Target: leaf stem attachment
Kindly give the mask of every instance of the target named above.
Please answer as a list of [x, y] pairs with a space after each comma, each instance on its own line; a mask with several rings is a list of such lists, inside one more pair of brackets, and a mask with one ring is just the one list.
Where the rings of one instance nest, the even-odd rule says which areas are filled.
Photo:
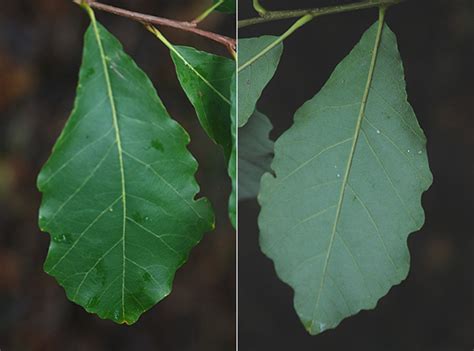
[[267, 53], [271, 50], [276, 46], [287, 38], [297, 30], [310, 21], [315, 17], [310, 14], [306, 14], [295, 22], [292, 26], [274, 41], [271, 43], [256, 55], [239, 67], [237, 71], [239, 72], [247, 67], [256, 61]]
[[103, 4], [97, 1], [85, 0], [72, 0], [77, 4], [82, 5], [86, 4], [94, 9], [131, 19], [146, 25], [149, 24], [169, 27], [192, 33], [207, 38], [223, 45], [231, 52], [236, 50], [236, 40], [219, 34], [201, 29], [197, 27], [196, 23], [184, 21], [180, 21], [154, 16], [131, 11], [113, 6]]
[[266, 16], [264, 15], [268, 12], [267, 11], [260, 3], [259, 0], [253, 0], [253, 6], [257, 13], [261, 16]]

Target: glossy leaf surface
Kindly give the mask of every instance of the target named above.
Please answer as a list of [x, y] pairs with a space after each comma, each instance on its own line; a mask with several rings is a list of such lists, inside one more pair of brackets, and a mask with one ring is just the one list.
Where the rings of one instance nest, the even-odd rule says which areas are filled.
[[239, 93], [238, 126], [241, 127], [246, 124], [248, 120], [255, 110], [257, 101], [258, 101], [265, 87], [273, 77], [276, 71], [283, 49], [283, 43], [279, 44], [266, 53], [260, 56], [260, 54], [264, 49], [279, 37], [266, 35], [260, 37], [239, 39], [238, 46], [239, 77], [238, 82]]
[[230, 117], [231, 105], [230, 98], [231, 80], [235, 70], [235, 62], [227, 58], [197, 50], [190, 47], [178, 46], [174, 46], [175, 50], [171, 50], [171, 55], [176, 67], [178, 78], [185, 92], [196, 111], [201, 124], [209, 136], [217, 143], [223, 147], [225, 154], [228, 159], [232, 149], [231, 122]]
[[[236, 0], [224, 0], [223, 3], [215, 10], [220, 11], [226, 13], [235, 13], [236, 11]], [[218, 0], [213, 0], [213, 3], [216, 4], [220, 1]]]
[[432, 176], [428, 165], [425, 136], [407, 99], [402, 63], [398, 50], [395, 36], [387, 26], [375, 24], [364, 35], [352, 51], [337, 67], [321, 91], [297, 111], [293, 126], [275, 142], [275, 156], [272, 166], [276, 176], [267, 173], [263, 176], [259, 198], [262, 209], [259, 219], [261, 248], [265, 254], [273, 260], [278, 276], [293, 288], [295, 309], [309, 333], [316, 334], [336, 326], [345, 318], [363, 309], [371, 309], [392, 286], [401, 282], [407, 276], [410, 259], [407, 244], [407, 235], [421, 228], [424, 222], [424, 213], [421, 203], [421, 195], [432, 184]]
[[84, 307], [88, 311], [115, 322], [131, 324], [137, 321], [140, 315], [169, 294], [175, 272], [186, 260], [191, 249], [201, 240], [203, 233], [213, 228], [213, 215], [207, 200], [194, 198], [199, 189], [194, 177], [198, 165], [187, 149], [189, 136], [168, 114], [150, 81], [123, 50], [121, 44], [106, 29], [96, 22], [92, 10], [88, 9], [92, 22], [85, 35], [84, 52], [74, 109], [47, 162], [38, 177], [38, 187], [43, 194], [40, 212], [40, 228], [51, 235], [50, 248], [44, 268], [65, 290], [69, 299]]

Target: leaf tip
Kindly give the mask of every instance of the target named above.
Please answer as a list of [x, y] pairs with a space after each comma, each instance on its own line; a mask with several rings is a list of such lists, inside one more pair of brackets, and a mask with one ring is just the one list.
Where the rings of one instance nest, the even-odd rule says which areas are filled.
[[115, 322], [121, 325], [130, 326], [136, 323], [139, 317], [121, 316], [123, 317], [117, 320], [116, 318]]
[[304, 327], [309, 334], [313, 336], [317, 335], [331, 328], [326, 323], [314, 320], [309, 320], [311, 321], [307, 321], [303, 322]]

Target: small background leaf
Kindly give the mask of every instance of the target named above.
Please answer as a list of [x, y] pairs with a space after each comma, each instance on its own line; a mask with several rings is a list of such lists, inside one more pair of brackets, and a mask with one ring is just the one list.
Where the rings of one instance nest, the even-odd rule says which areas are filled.
[[394, 35], [386, 25], [382, 34], [364, 115], [360, 114], [363, 95], [367, 84], [378, 26], [374, 25], [365, 34], [349, 55], [337, 67], [321, 91], [297, 111], [292, 127], [275, 142], [275, 156], [272, 166], [276, 176], [267, 173], [263, 176], [259, 198], [262, 209], [259, 218], [261, 250], [274, 261], [277, 273], [282, 280], [293, 287], [295, 308], [306, 329], [313, 335], [335, 327], [345, 318], [363, 309], [373, 308], [392, 286], [402, 281], [408, 273], [410, 261], [406, 237], [423, 226], [424, 214], [421, 204], [421, 194], [433, 183], [426, 152], [426, 139], [407, 100], [402, 64]]
[[235, 62], [227, 58], [200, 51], [190, 47], [180, 46], [174, 46], [178, 54], [171, 50], [171, 55], [176, 67], [178, 78], [185, 92], [195, 109], [201, 124], [209, 136], [217, 143], [222, 146], [227, 159], [230, 157], [232, 146], [230, 111], [231, 104], [230, 99], [231, 78], [235, 71]]
[[239, 93], [238, 126], [241, 127], [246, 124], [248, 120], [254, 111], [257, 103], [261, 95], [263, 90], [275, 73], [283, 50], [283, 44], [280, 43], [267, 53], [251, 64], [244, 67], [248, 62], [260, 52], [277, 39], [279, 37], [267, 35], [255, 38], [251, 38], [239, 39], [238, 46], [239, 75], [238, 77]]
[[175, 52], [171, 49], [171, 55], [176, 67], [178, 78], [184, 90], [195, 109], [201, 124], [207, 133], [214, 141], [222, 146], [228, 165], [228, 169], [232, 182], [232, 191], [229, 202], [229, 215], [234, 228], [236, 223], [235, 192], [236, 167], [235, 132], [235, 121], [231, 120], [235, 117], [235, 105], [231, 101], [231, 90], [235, 96], [235, 83], [234, 79], [236, 68], [234, 61], [226, 58], [197, 50], [193, 48], [181, 46], [174, 46]]
[[[236, 0], [224, 0], [224, 3], [217, 8], [216, 10], [221, 12], [228, 13], [235, 13], [236, 11]], [[213, 0], [213, 3], [215, 4], [220, 0]]]
[[187, 149], [189, 136], [168, 114], [149, 79], [123, 51], [121, 44], [96, 21], [90, 8], [92, 23], [85, 35], [84, 52], [74, 109], [47, 162], [38, 177], [38, 188], [43, 194], [39, 220], [41, 229], [51, 234], [50, 247], [44, 268], [64, 288], [69, 299], [84, 307], [88, 311], [115, 322], [131, 324], [137, 321], [140, 315], [169, 294], [176, 270], [185, 262], [190, 251], [201, 239], [204, 232], [213, 228], [213, 213], [206, 199], [193, 200], [199, 189], [194, 177], [198, 165]]
[[273, 127], [269, 119], [262, 113], [255, 111], [245, 126], [239, 129], [239, 200], [243, 200], [252, 198], [256, 198], [260, 188], [260, 180], [262, 175], [266, 172], [272, 171], [270, 165], [273, 158], [273, 141], [268, 137]]

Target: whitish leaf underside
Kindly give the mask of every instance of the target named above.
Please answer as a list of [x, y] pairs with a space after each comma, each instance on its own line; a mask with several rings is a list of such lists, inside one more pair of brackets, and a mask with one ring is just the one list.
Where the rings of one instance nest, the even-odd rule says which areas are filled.
[[266, 48], [278, 39], [278, 37], [265, 35], [260, 37], [239, 39], [238, 48], [239, 57], [238, 80], [238, 126], [241, 127], [245, 125], [256, 108], [256, 104], [260, 97], [264, 89], [276, 72], [281, 55], [283, 51], [283, 44], [280, 43], [269, 51], [263, 54], [262, 53]]
[[245, 200], [257, 197], [260, 187], [260, 180], [262, 175], [266, 172], [270, 171], [270, 165], [273, 158], [273, 141], [270, 139], [269, 134], [273, 127], [269, 119], [263, 114], [256, 110], [246, 125], [239, 129], [239, 164], [239, 200]]
[[265, 254], [273, 260], [279, 277], [295, 289], [294, 303], [297, 313], [308, 331], [315, 334], [336, 326], [345, 318], [363, 309], [373, 308], [392, 286], [405, 278], [409, 269], [408, 235], [421, 228], [425, 219], [420, 197], [433, 181], [428, 165], [425, 137], [407, 100], [402, 62], [398, 50], [395, 36], [387, 26], [375, 24], [365, 34], [349, 55], [339, 64], [321, 91], [297, 111], [293, 126], [275, 142], [275, 156], [272, 166], [276, 176], [267, 173], [262, 178], [259, 200], [262, 208], [259, 219], [261, 248]]

